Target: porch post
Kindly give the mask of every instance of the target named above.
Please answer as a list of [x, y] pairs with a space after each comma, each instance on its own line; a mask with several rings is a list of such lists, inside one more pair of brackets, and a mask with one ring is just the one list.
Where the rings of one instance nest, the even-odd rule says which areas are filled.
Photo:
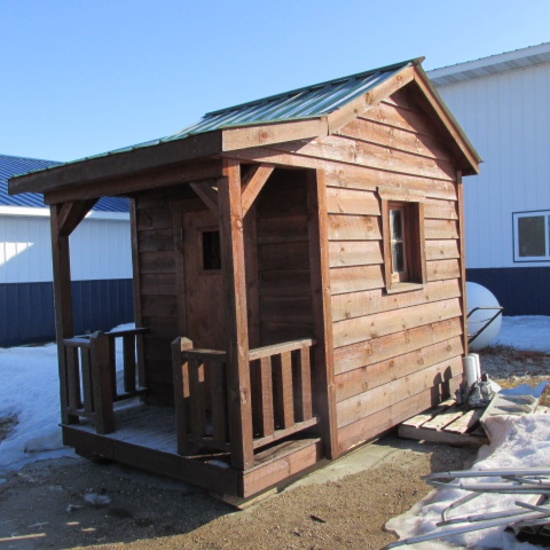
[[249, 344], [247, 320], [245, 261], [240, 166], [236, 161], [224, 160], [223, 171], [224, 176], [218, 180], [218, 188], [221, 252], [223, 276], [226, 337], [229, 424], [231, 447], [231, 463], [234, 468], [244, 470], [253, 465], [253, 440], [251, 394], [249, 364]]
[[60, 398], [62, 423], [67, 424], [78, 423], [78, 416], [69, 415], [67, 411], [68, 405], [67, 396], [66, 361], [65, 350], [62, 340], [74, 336], [73, 321], [70, 263], [69, 235], [62, 233], [60, 219], [61, 205], [54, 204], [50, 206], [50, 212], [52, 247], [53, 275], [54, 302], [55, 308], [55, 323], [60, 385]]
[[312, 384], [314, 402], [320, 417], [320, 427], [328, 458], [336, 459], [339, 455], [337, 428], [332, 328], [331, 296], [330, 283], [326, 193], [325, 173], [321, 170], [308, 170], [307, 178], [308, 230], [310, 265], [310, 273], [313, 308], [315, 345], [312, 349]]
[[[56, 338], [58, 353], [58, 362], [60, 385], [60, 400], [62, 424], [78, 423], [78, 417], [67, 412], [68, 402], [67, 358], [62, 340], [74, 337], [71, 281], [69, 236], [92, 207], [98, 199], [89, 199], [82, 201], [72, 201], [50, 205], [50, 217], [52, 248], [53, 278], [55, 317]], [[78, 360], [75, 354], [71, 359], [72, 365]], [[72, 348], [68, 353], [77, 354], [76, 348]]]

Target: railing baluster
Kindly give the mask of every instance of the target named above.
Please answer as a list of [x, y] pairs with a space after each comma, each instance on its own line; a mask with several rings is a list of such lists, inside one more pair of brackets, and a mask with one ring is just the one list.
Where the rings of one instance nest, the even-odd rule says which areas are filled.
[[286, 352], [281, 354], [280, 358], [281, 370], [282, 391], [283, 411], [283, 427], [288, 428], [295, 424], [294, 405], [294, 391], [292, 377], [292, 369], [291, 352]]
[[107, 340], [108, 342], [110, 373], [113, 398], [115, 401], [118, 395], [117, 380], [117, 375], [116, 352], [116, 341], [115, 337], [111, 336], [107, 333], [108, 338]]
[[189, 359], [189, 380], [191, 404], [191, 432], [194, 439], [199, 440], [205, 435], [206, 417], [205, 405], [204, 382], [205, 381], [204, 374], [204, 361], [199, 359]]
[[311, 376], [310, 357], [310, 348], [302, 348], [299, 350], [292, 352], [293, 364], [293, 374], [295, 391], [294, 395], [295, 403], [295, 410], [299, 421], [305, 421], [311, 419], [313, 415], [312, 406]]
[[67, 376], [68, 404], [69, 408], [75, 411], [79, 409], [81, 405], [80, 384], [78, 353], [78, 349], [73, 347], [65, 349]]
[[134, 392], [136, 389], [136, 359], [135, 354], [136, 344], [134, 335], [125, 335], [122, 337], [123, 345], [124, 383], [124, 392]]
[[263, 357], [260, 361], [260, 375], [259, 379], [260, 385], [261, 406], [258, 408], [261, 412], [262, 433], [263, 437], [272, 435], [274, 433], [275, 425], [274, 412], [273, 389], [273, 378], [271, 357]]
[[80, 348], [80, 355], [82, 375], [84, 410], [85, 414], [92, 414], [94, 411], [94, 402], [93, 397], [92, 376], [91, 367], [90, 348]]

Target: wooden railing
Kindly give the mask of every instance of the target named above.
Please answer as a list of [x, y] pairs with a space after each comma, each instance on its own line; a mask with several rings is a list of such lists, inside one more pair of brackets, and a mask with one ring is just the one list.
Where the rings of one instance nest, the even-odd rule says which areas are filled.
[[[317, 421], [313, 414], [312, 402], [310, 349], [314, 342], [310, 338], [253, 349], [249, 352], [252, 405], [253, 448], [260, 447], [315, 425]], [[226, 352], [216, 350], [194, 349], [191, 341], [185, 338], [176, 338], [172, 346], [178, 453], [188, 454], [202, 448], [231, 451], [231, 444], [229, 430], [228, 390]]]
[[[114, 431], [114, 403], [138, 396], [145, 391], [144, 375], [140, 357], [136, 350], [141, 347], [141, 338], [148, 329], [139, 328], [105, 333], [99, 331], [90, 335], [80, 336], [63, 340], [61, 362], [61, 382], [65, 412], [70, 422], [76, 423], [81, 416], [95, 421], [97, 433], [106, 434]], [[123, 361], [123, 384], [117, 388], [116, 339], [122, 339]]]

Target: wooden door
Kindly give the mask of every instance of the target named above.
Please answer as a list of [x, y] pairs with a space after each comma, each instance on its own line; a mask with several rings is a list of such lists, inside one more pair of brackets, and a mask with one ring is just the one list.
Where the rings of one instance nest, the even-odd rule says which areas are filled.
[[184, 260], [185, 288], [185, 302], [188, 337], [193, 341], [194, 347], [221, 350], [225, 350], [224, 331], [224, 315], [219, 227], [216, 219], [209, 210], [183, 212]]

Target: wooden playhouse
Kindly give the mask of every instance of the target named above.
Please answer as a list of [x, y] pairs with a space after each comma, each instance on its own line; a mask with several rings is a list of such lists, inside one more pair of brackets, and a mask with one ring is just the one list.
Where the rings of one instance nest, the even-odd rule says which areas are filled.
[[[429, 82], [417, 59], [206, 114], [199, 123], [164, 139], [15, 178], [10, 183], [10, 193], [41, 192], [50, 206], [63, 439], [80, 454], [101, 456], [185, 480], [223, 494], [249, 498], [327, 459], [332, 459], [451, 395], [462, 379], [462, 360], [467, 344], [465, 325], [462, 176], [478, 173], [479, 158]], [[73, 332], [69, 237], [95, 202], [104, 195], [130, 198], [136, 329], [76, 336]], [[124, 349], [117, 377], [114, 350], [117, 343]]]

